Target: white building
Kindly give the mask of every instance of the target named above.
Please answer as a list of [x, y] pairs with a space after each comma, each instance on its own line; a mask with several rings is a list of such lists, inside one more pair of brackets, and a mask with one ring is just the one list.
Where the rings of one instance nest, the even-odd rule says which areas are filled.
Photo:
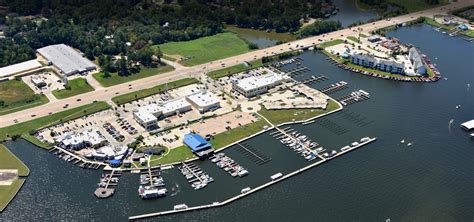
[[94, 148], [100, 147], [106, 143], [106, 140], [99, 132], [91, 130], [87, 130], [79, 133], [66, 133], [60, 138], [59, 142], [61, 146], [67, 149], [79, 150], [87, 147]]
[[427, 73], [427, 71], [425, 66], [423, 62], [421, 53], [416, 47], [412, 47], [409, 49], [409, 53], [408, 55], [409, 59], [412, 64], [415, 73], [421, 74], [423, 75]]
[[41, 88], [46, 86], [47, 85], [43, 78], [42, 78], [38, 76], [33, 75], [32, 77], [31, 75], [31, 81], [36, 87]]
[[278, 74], [273, 73], [257, 76], [253, 76], [238, 80], [233, 85], [233, 89], [237, 91], [243, 95], [249, 98], [255, 96], [265, 93], [270, 89], [276, 86], [281, 84], [287, 78]]
[[402, 63], [394, 60], [378, 58], [367, 54], [357, 53], [353, 53], [352, 56], [352, 60], [351, 58], [352, 63], [358, 65], [370, 68], [378, 69], [382, 71], [399, 74], [404, 74], [405, 72], [404, 67], [406, 66]]
[[0, 68], [0, 79], [6, 78], [16, 74], [22, 73], [34, 70], [39, 68], [43, 65], [40, 63], [35, 59], [11, 65], [3, 67]]
[[63, 74], [67, 76], [73, 75], [78, 73], [82, 73], [90, 71], [97, 69], [96, 65], [84, 57], [78, 52], [72, 48], [63, 44], [56, 45], [52, 45], [41, 48], [36, 51], [43, 57], [51, 64], [55, 67]]
[[184, 113], [191, 110], [191, 103], [187, 102], [185, 98], [180, 98], [173, 100], [160, 104], [151, 104], [138, 108], [133, 114], [135, 120], [146, 129], [154, 129], [158, 127], [157, 123], [160, 118], [166, 117], [181, 113]]
[[199, 110], [200, 113], [204, 113], [208, 111], [214, 110], [220, 108], [220, 101], [217, 97], [217, 96], [210, 92], [206, 91], [203, 91], [190, 95], [186, 97], [187, 101], [194, 107]]

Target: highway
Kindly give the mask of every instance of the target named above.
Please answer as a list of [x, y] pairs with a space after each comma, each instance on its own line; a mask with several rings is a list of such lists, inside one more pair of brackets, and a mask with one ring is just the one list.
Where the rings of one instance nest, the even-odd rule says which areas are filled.
[[4, 127], [15, 124], [17, 122], [22, 122], [66, 110], [64, 107], [68, 103], [68, 109], [88, 104], [94, 101], [106, 101], [111, 104], [111, 98], [123, 94], [151, 87], [168, 82], [190, 77], [197, 78], [205, 72], [222, 69], [224, 63], [226, 68], [227, 67], [239, 64], [245, 61], [250, 61], [272, 55], [295, 50], [297, 45], [306, 47], [350, 35], [356, 35], [360, 31], [365, 33], [396, 24], [400, 24], [414, 20], [420, 17], [432, 17], [439, 14], [445, 14], [449, 11], [466, 7], [470, 5], [474, 5], [473, 1], [467, 0], [451, 3], [451, 4], [392, 18], [389, 20], [383, 19], [373, 23], [365, 24], [356, 27], [348, 28], [320, 35], [298, 40], [292, 42], [254, 51], [239, 55], [195, 66], [189, 67], [177, 66], [174, 71], [145, 78], [105, 88], [94, 83], [95, 91], [60, 100], [55, 100], [43, 105], [1, 116], [0, 121], [0, 127]]

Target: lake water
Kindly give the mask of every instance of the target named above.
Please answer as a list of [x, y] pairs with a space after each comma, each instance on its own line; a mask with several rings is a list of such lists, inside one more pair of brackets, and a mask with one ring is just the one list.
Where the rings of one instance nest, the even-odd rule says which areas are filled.
[[[337, 6], [341, 10], [335, 15], [331, 16], [328, 20], [336, 21], [340, 21], [343, 27], [347, 27], [349, 25], [359, 21], [366, 21], [378, 17], [378, 14], [374, 11], [363, 10], [357, 7], [355, 0], [332, 0], [333, 4]], [[286, 33], [277, 33], [273, 32], [269, 33], [259, 30], [248, 29], [242, 28], [238, 28], [231, 26], [227, 26], [227, 30], [228, 29], [237, 33], [243, 38], [250, 42], [257, 44], [261, 48], [266, 48], [275, 45], [279, 41], [290, 41], [296, 38], [290, 34]]]
[[329, 20], [340, 21], [343, 27], [345, 27], [358, 21], [366, 21], [378, 17], [378, 15], [376, 11], [363, 10], [357, 7], [356, 2], [356, 0], [332, 0], [333, 4], [339, 8], [341, 10], [335, 15], [330, 17]]
[[[317, 120], [314, 124], [291, 126], [329, 149], [336, 149], [364, 136], [378, 137], [377, 141], [322, 165], [223, 207], [149, 219], [155, 221], [312, 221], [383, 221], [389, 217], [394, 221], [471, 221], [474, 217], [474, 142], [465, 131], [458, 127], [460, 123], [474, 118], [474, 88], [468, 90], [467, 83], [474, 84], [474, 44], [455, 37], [442, 34], [424, 24], [399, 29], [388, 34], [404, 42], [416, 45], [436, 63], [444, 77], [449, 78], [435, 83], [404, 83], [371, 78], [340, 69], [328, 62], [326, 57], [318, 52], [308, 51], [301, 55], [303, 65], [309, 67], [312, 71], [296, 78], [303, 79], [315, 74], [323, 74], [329, 77], [327, 81], [313, 85], [316, 89], [342, 80], [349, 83], [350, 88], [330, 96], [338, 98], [355, 90], [362, 89], [371, 93], [371, 99], [347, 107], [342, 111]], [[251, 172], [246, 178], [232, 178], [208, 161], [196, 163], [217, 180], [203, 190], [193, 191], [176, 168], [165, 172], [164, 178], [169, 190], [173, 190], [166, 198], [144, 202], [137, 196], [138, 174], [129, 174], [122, 176], [116, 193], [112, 198], [101, 200], [95, 198], [93, 193], [102, 171], [85, 170], [75, 167], [24, 141], [9, 142], [4, 144], [30, 167], [31, 173], [21, 191], [4, 213], [0, 214], [0, 220], [110, 220], [125, 221], [130, 216], [170, 209], [174, 204], [185, 203], [190, 206], [221, 201], [238, 193], [245, 186], [254, 187], [269, 180], [269, 176], [279, 172], [286, 173], [308, 164], [302, 158], [282, 145], [267, 133], [245, 142], [272, 160], [259, 166], [234, 148], [224, 151]], [[411, 147], [401, 144], [402, 139], [414, 143]], [[447, 125], [452, 118], [454, 122], [451, 126]], [[462, 105], [461, 109], [455, 109], [456, 105]]]

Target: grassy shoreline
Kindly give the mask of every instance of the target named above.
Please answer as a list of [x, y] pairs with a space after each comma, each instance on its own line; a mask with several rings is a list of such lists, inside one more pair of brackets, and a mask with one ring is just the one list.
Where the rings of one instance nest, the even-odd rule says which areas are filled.
[[[18, 169], [18, 176], [25, 177], [29, 175], [30, 171], [28, 167], [6, 147], [2, 144], [0, 144], [0, 169]], [[20, 190], [24, 183], [26, 179], [15, 179], [11, 185], [5, 186], [0, 186], [0, 213], [3, 212], [8, 205], [14, 198]]]

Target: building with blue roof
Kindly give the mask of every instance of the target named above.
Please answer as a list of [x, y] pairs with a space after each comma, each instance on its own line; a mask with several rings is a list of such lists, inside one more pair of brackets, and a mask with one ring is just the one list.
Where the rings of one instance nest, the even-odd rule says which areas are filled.
[[190, 148], [194, 154], [195, 154], [201, 158], [203, 158], [213, 153], [214, 151], [211, 144], [198, 134], [194, 133], [189, 133], [184, 135], [184, 139], [183, 140], [184, 144]]

